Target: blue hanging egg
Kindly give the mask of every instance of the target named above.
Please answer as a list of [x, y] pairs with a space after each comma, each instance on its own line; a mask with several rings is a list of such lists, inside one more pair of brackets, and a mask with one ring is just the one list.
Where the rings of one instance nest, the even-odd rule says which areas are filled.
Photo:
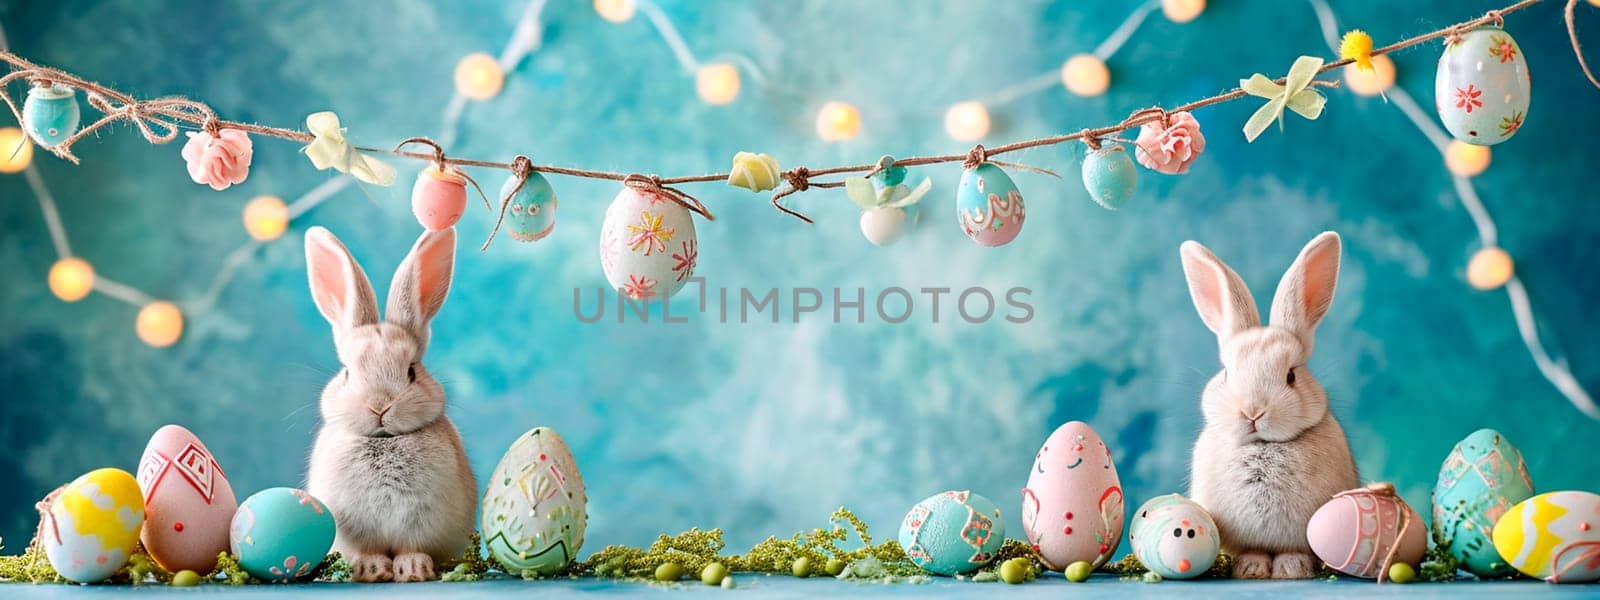
[[[533, 242], [543, 239], [551, 233], [555, 225], [557, 198], [552, 186], [544, 176], [536, 171], [530, 171], [521, 189], [511, 196], [509, 204], [506, 208], [506, 222], [510, 236], [520, 242]], [[519, 179], [515, 175], [506, 181], [500, 192], [501, 197], [505, 197], [516, 189]]]
[[80, 122], [80, 111], [73, 89], [62, 85], [52, 83], [31, 87], [23, 106], [23, 123], [26, 130], [37, 143], [46, 148], [52, 148], [77, 132]]
[[1090, 150], [1085, 157], [1082, 167], [1082, 180], [1089, 194], [1096, 203], [1109, 210], [1117, 210], [1132, 197], [1136, 182], [1136, 172], [1133, 162], [1122, 145], [1118, 144]]
[[1505, 141], [1521, 129], [1529, 106], [1531, 82], [1525, 55], [1510, 34], [1497, 27], [1481, 27], [1472, 31], [1448, 38], [1437, 68], [1435, 90], [1436, 109], [1444, 126], [1456, 139], [1476, 145], [1489, 146]]
[[1005, 540], [1004, 521], [998, 508], [985, 497], [966, 491], [947, 491], [925, 499], [914, 506], [904, 519], [899, 534], [899, 540], [911, 562], [926, 570], [943, 576], [972, 572], [991, 562]]
[[1025, 220], [1025, 208], [1022, 196], [1010, 177], [998, 166], [985, 162], [974, 167], [965, 169], [957, 190], [957, 202], [958, 216], [963, 230], [969, 238], [982, 245], [993, 247], [1007, 244], [1016, 238]]

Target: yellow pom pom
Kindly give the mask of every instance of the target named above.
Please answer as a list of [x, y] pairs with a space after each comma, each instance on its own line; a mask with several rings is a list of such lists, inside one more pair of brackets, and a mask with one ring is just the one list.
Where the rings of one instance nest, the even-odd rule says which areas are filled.
[[1368, 71], [1373, 70], [1371, 53], [1373, 48], [1373, 41], [1370, 35], [1356, 28], [1345, 33], [1340, 44], [1340, 55], [1342, 59], [1352, 60], [1360, 69]]
[[777, 160], [768, 155], [748, 152], [740, 152], [735, 155], [728, 181], [729, 186], [744, 188], [758, 192], [776, 189], [781, 173], [781, 169]]

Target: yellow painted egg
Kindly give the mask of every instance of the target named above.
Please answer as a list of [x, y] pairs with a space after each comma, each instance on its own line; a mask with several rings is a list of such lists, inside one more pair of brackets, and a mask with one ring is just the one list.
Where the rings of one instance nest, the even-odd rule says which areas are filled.
[[136, 547], [144, 517], [144, 505], [139, 486], [134, 476], [120, 469], [102, 468], [85, 474], [64, 487], [51, 502], [43, 517], [40, 534], [47, 557], [52, 567], [64, 578], [78, 583], [92, 583], [104, 580], [126, 564]]
[[1555, 583], [1586, 583], [1600, 581], [1600, 495], [1581, 491], [1559, 491], [1539, 495], [1512, 506], [1495, 524], [1492, 535], [1494, 546], [1504, 560], [1523, 574]]

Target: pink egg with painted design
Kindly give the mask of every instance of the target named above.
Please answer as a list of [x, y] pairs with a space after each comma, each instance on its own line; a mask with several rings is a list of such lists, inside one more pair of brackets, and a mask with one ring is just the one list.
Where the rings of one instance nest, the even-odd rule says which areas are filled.
[[218, 555], [229, 549], [229, 527], [238, 505], [229, 481], [212, 454], [195, 434], [180, 425], [167, 425], [157, 430], [148, 443], [137, 469], [137, 481], [145, 501], [145, 518], [140, 537], [147, 551], [164, 569], [174, 572], [186, 569], [206, 574], [214, 568]]
[[1043, 564], [1054, 570], [1062, 570], [1074, 562], [1085, 561], [1099, 568], [1117, 551], [1124, 529], [1124, 499], [1118, 475], [1109, 449], [1092, 427], [1080, 420], [1061, 425], [1044, 443], [1031, 466], [1026, 488], [1022, 490], [1023, 502], [1022, 509], [1023, 529], [1029, 542], [1036, 548]]

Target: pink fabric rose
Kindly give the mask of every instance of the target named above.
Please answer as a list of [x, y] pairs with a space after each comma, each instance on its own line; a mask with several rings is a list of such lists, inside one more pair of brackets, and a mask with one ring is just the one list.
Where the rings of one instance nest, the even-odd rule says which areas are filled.
[[189, 138], [182, 150], [181, 155], [187, 162], [188, 172], [194, 182], [207, 185], [218, 191], [224, 190], [234, 184], [242, 183], [247, 177], [252, 157], [252, 142], [244, 131], [233, 129], [221, 129], [215, 136], [205, 131], [188, 133]]
[[1141, 165], [1164, 174], [1187, 174], [1190, 165], [1205, 149], [1205, 140], [1197, 120], [1188, 111], [1169, 114], [1164, 127], [1162, 122], [1153, 122], [1142, 125], [1135, 143], [1137, 160]]

